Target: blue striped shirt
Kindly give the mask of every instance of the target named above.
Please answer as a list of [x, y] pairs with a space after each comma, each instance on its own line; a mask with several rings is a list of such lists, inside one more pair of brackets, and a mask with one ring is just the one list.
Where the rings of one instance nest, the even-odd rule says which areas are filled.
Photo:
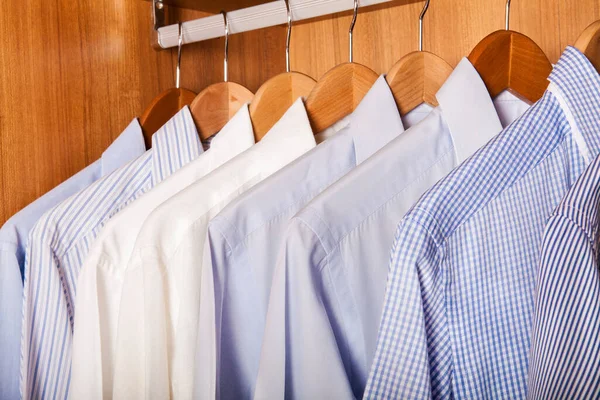
[[190, 113], [187, 107], [182, 110], [154, 135], [152, 148], [141, 156], [56, 206], [41, 218], [30, 233], [29, 246], [26, 254], [21, 343], [21, 396], [26, 399], [67, 398], [70, 376], [74, 305], [78, 273], [92, 243], [106, 222], [119, 211], [184, 165], [196, 158], [203, 150]]
[[600, 195], [600, 156], [588, 168], [573, 186], [551, 217], [546, 227], [536, 282], [536, 291], [529, 373], [528, 398], [533, 399], [583, 399], [598, 398], [600, 391], [600, 279], [598, 260], [598, 239]]
[[600, 149], [600, 77], [586, 57], [574, 48], [568, 47], [550, 75], [550, 89], [524, 115], [425, 194], [399, 225], [392, 248], [385, 303], [380, 327], [376, 354], [365, 393], [367, 398], [521, 398], [526, 397], [528, 360], [536, 274], [545, 223], [566, 193]]

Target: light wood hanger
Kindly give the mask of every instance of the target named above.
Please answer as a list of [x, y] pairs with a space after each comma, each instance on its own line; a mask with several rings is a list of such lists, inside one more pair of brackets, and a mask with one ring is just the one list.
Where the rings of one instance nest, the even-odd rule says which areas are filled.
[[492, 98], [494, 98], [504, 90], [508, 90], [517, 96], [531, 103], [535, 102], [541, 98], [549, 83], [547, 79], [552, 70], [552, 65], [540, 47], [530, 38], [522, 34], [509, 30], [510, 4], [511, 0], [507, 0], [506, 7], [506, 30], [495, 31], [479, 42], [472, 51], [468, 58], [478, 72], [485, 84]]
[[435, 107], [439, 106], [435, 95], [452, 72], [452, 67], [440, 57], [432, 53], [423, 51], [423, 19], [429, 7], [430, 0], [427, 0], [419, 17], [419, 51], [409, 53], [403, 57], [391, 68], [386, 77], [387, 82], [391, 89], [401, 115], [405, 115], [424, 102]]
[[312, 128], [315, 133], [321, 132], [346, 116], [351, 114], [378, 78], [377, 74], [366, 66], [353, 62], [353, 46], [352, 35], [358, 12], [358, 0], [354, 0], [354, 13], [349, 32], [349, 62], [336, 66], [319, 79], [306, 101], [305, 105]]
[[252, 101], [254, 95], [251, 91], [240, 84], [228, 81], [228, 46], [229, 26], [226, 13], [222, 12], [224, 18], [225, 32], [224, 82], [213, 84], [202, 90], [195, 98], [189, 107], [201, 139], [206, 140], [216, 133], [218, 133], [243, 105]]
[[297, 72], [290, 72], [290, 56], [289, 52], [291, 36], [292, 22], [291, 13], [288, 0], [284, 0], [287, 9], [288, 23], [286, 46], [286, 72], [278, 75], [270, 79], [261, 86], [256, 93], [250, 105], [249, 109], [254, 131], [256, 141], [261, 140], [275, 124], [285, 113], [299, 97], [305, 97], [309, 95], [316, 83], [314, 79], [304, 74]]
[[576, 41], [574, 46], [584, 54], [594, 66], [600, 74], [600, 19], [587, 27]]
[[180, 74], [181, 52], [183, 41], [183, 36], [181, 22], [179, 25], [179, 36], [178, 53], [176, 73], [176, 87], [166, 90], [153, 99], [151, 103], [143, 113], [140, 119], [140, 123], [142, 128], [145, 144], [147, 149], [151, 148], [152, 140], [152, 135], [156, 132], [186, 105], [190, 105], [197, 94], [189, 90], [180, 88]]

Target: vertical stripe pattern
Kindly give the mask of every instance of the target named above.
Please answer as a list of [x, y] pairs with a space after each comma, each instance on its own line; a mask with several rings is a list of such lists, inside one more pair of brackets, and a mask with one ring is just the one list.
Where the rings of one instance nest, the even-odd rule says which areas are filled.
[[[581, 147], [594, 157], [600, 150], [599, 136], [600, 128], [600, 77], [588, 60], [576, 49], [569, 47], [563, 54], [550, 78], [557, 90], [546, 94], [519, 119], [425, 194], [399, 225], [391, 257], [386, 296], [375, 356], [365, 394], [368, 399], [409, 398], [522, 398], [526, 397], [532, 317], [534, 310], [535, 279], [546, 221], [586, 166]], [[566, 117], [567, 110], [577, 125], [572, 127]], [[584, 138], [579, 142], [573, 135], [574, 130]]]
[[598, 259], [598, 220], [597, 209], [600, 204], [600, 156], [590, 166], [573, 187], [550, 219], [546, 227], [536, 282], [536, 291], [530, 359], [528, 399], [569, 398], [598, 398], [600, 394], [600, 281]]
[[23, 322], [21, 340], [21, 397], [28, 399], [67, 399], [70, 379], [71, 349], [74, 322], [74, 302], [76, 294], [78, 273], [92, 243], [106, 222], [114, 215], [152, 187], [178, 169], [195, 158], [203, 151], [187, 106], [153, 136], [153, 148], [140, 157], [76, 194], [45, 214], [31, 231], [26, 255], [23, 308]]

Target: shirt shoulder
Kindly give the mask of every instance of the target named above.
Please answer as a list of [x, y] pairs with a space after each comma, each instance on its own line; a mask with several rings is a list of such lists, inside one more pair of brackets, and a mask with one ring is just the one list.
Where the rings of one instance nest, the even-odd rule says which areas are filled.
[[432, 187], [413, 207], [408, 214], [413, 219], [426, 227], [437, 227], [436, 240], [441, 243], [451, 236], [455, 230], [469, 220], [475, 214], [486, 207], [506, 190], [512, 187], [538, 165], [560, 148], [571, 131], [569, 124], [557, 101], [551, 93], [546, 92], [543, 98], [529, 109], [522, 117], [499, 134]]

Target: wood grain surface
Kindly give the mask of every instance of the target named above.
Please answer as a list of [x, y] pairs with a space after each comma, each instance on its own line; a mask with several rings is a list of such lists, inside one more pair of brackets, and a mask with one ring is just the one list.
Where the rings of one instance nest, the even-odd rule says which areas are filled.
[[[176, 50], [157, 52], [151, 48], [151, 3], [140, 0], [58, 0], [50, 2], [35, 0], [6, 0], [0, 13], [0, 125], [0, 223], [41, 195], [97, 159], [134, 116], [140, 116], [156, 95], [174, 86]], [[433, 0], [424, 21], [424, 50], [437, 54], [453, 66], [489, 33], [504, 27], [504, 0]], [[424, 2], [413, 0], [399, 0], [391, 3], [361, 9], [354, 32], [354, 61], [366, 65], [379, 74], [388, 72], [395, 62], [418, 47], [418, 16]], [[529, 36], [544, 50], [551, 62], [555, 62], [566, 45], [573, 44], [585, 28], [600, 17], [600, 2], [596, 0], [512, 0], [511, 29]], [[291, 48], [292, 69], [318, 79], [333, 67], [348, 60], [348, 29], [352, 15], [348, 12], [294, 24]], [[270, 78], [285, 71], [285, 26], [230, 36], [229, 78], [254, 92]], [[210, 84], [222, 81], [223, 38], [187, 45], [183, 48], [181, 87], [199, 92]], [[198, 18], [207, 14], [197, 10], [173, 9], [170, 13], [170, 23]]]

